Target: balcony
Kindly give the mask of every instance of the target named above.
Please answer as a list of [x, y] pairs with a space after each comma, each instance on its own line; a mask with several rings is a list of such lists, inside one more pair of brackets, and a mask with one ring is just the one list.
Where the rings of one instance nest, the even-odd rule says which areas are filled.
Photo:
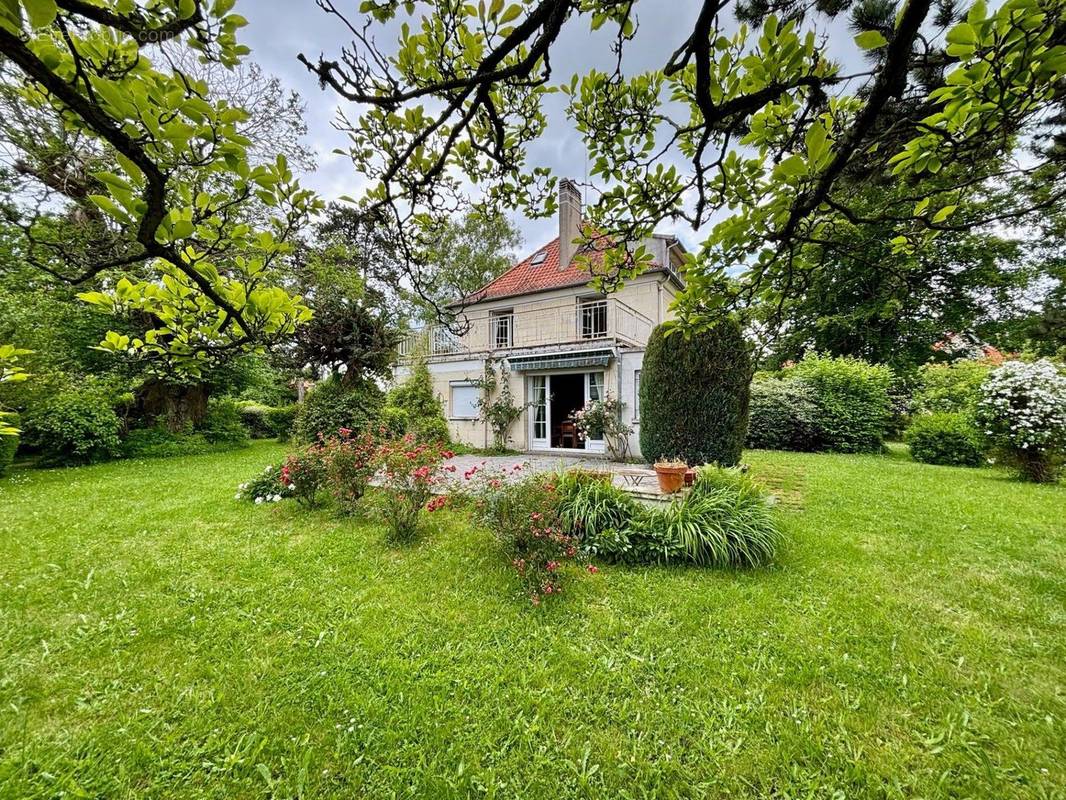
[[603, 299], [565, 302], [546, 306], [539, 303], [527, 303], [507, 312], [487, 313], [472, 311], [467, 318], [468, 330], [460, 337], [441, 326], [430, 326], [413, 332], [401, 342], [398, 351], [401, 357], [411, 356], [421, 346], [431, 356], [440, 356], [607, 340], [630, 345], [642, 346], [646, 343], [655, 324], [652, 320], [616, 298], [610, 297]]

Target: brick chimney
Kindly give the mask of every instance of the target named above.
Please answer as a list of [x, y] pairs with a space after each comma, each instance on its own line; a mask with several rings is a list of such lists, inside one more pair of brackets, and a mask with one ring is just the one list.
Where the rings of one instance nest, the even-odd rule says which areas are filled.
[[559, 268], [563, 270], [569, 267], [571, 260], [579, 247], [573, 242], [581, 236], [582, 214], [582, 204], [581, 195], [576, 184], [569, 178], [560, 180], [558, 189], [559, 193], [558, 204], [560, 253]]

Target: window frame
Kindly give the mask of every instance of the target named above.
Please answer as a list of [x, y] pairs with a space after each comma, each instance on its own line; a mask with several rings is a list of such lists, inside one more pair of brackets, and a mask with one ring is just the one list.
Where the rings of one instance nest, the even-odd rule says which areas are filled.
[[471, 416], [460, 415], [456, 414], [456, 405], [454, 393], [456, 389], [473, 389], [475, 393], [474, 396], [476, 402], [478, 388], [476, 382], [469, 380], [449, 381], [449, 395], [448, 400], [449, 406], [448, 411], [450, 420], [464, 420], [466, 421], [477, 420], [479, 416], [476, 406], [472, 406], [473, 412]]
[[[493, 349], [502, 348], [509, 348], [514, 346], [515, 320], [514, 308], [505, 309], [490, 311], [490, 327], [491, 345]], [[506, 319], [507, 321], [506, 327], [507, 331], [507, 340], [505, 344], [499, 343], [498, 326], [499, 322]]]
[[[591, 341], [608, 337], [609, 329], [607, 298], [595, 296], [591, 297], [579, 297], [577, 301], [578, 307], [578, 313], [577, 317], [579, 338], [584, 341]], [[593, 322], [602, 315], [602, 333], [597, 333]], [[586, 335], [586, 313], [590, 321], [589, 329], [590, 333]]]

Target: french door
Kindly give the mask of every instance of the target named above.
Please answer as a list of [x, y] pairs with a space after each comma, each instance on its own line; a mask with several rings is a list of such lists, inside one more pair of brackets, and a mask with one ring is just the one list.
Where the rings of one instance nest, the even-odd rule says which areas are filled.
[[[552, 433], [555, 428], [567, 420], [553, 418], [551, 375], [534, 375], [529, 377], [530, 417], [530, 434], [531, 450], [561, 449], [552, 447]], [[584, 387], [584, 405], [604, 398], [605, 373], [601, 372], [583, 373]], [[580, 441], [577, 448], [592, 452], [605, 452], [605, 443], [601, 433], [598, 438], [585, 438]], [[556, 410], [556, 417], [564, 414], [565, 410]]]

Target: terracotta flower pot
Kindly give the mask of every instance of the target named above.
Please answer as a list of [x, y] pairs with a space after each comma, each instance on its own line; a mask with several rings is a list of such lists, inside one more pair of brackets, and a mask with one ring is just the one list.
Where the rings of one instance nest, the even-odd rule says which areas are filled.
[[686, 466], [674, 467], [662, 466], [656, 465], [654, 468], [656, 472], [661, 491], [665, 494], [671, 494], [680, 491], [684, 485], [686, 472], [688, 468]]

